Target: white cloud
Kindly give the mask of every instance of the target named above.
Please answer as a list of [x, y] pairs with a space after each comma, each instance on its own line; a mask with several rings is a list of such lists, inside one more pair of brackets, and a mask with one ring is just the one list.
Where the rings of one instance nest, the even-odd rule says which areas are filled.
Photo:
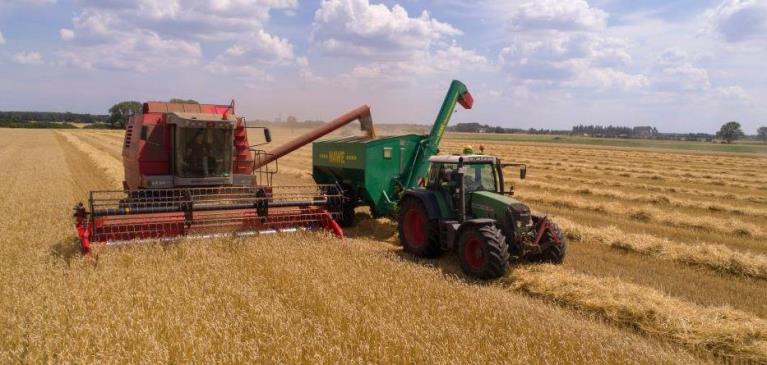
[[32, 6], [50, 4], [56, 3], [56, 0], [3, 0], [0, 4], [1, 5], [34, 5]]
[[263, 62], [277, 62], [285, 60], [290, 60], [294, 58], [293, 45], [285, 39], [268, 34], [262, 30], [259, 31], [251, 34], [242, 41], [236, 43], [231, 47], [225, 51], [225, 56], [233, 58], [241, 58], [253, 60], [260, 60]]
[[753, 40], [767, 40], [767, 2], [760, 0], [726, 0], [718, 6], [707, 11], [705, 16], [708, 18], [710, 27], [725, 40], [729, 42], [739, 42]]
[[738, 86], [731, 86], [727, 87], [721, 87], [716, 89], [716, 93], [719, 98], [726, 100], [730, 100], [746, 102], [751, 101], [751, 96], [742, 87]]
[[165, 0], [136, 0], [114, 1], [81, 0], [79, 3], [85, 10], [90, 12], [89, 16], [106, 17], [110, 18], [121, 27], [126, 28], [130, 26], [153, 31], [159, 34], [186, 39], [234, 39], [245, 33], [258, 31], [270, 17], [270, 12], [277, 9], [289, 10], [297, 7], [296, 0]]
[[546, 86], [604, 88], [613, 88], [631, 90], [642, 88], [648, 85], [648, 77], [638, 74], [633, 74], [624, 69], [632, 64], [633, 60], [629, 52], [630, 43], [624, 39], [611, 36], [606, 28], [608, 15], [605, 11], [592, 7], [585, 0], [572, 0], [562, 1], [544, 0], [509, 5], [509, 39], [507, 45], [499, 51], [499, 61], [515, 81], [527, 81]]
[[418, 16], [410, 16], [405, 8], [399, 5], [387, 6], [383, 4], [372, 4], [367, 0], [324, 0], [315, 14], [311, 39], [318, 48], [322, 56], [351, 59], [355, 64], [350, 72], [341, 76], [350, 79], [360, 78], [365, 79], [411, 80], [411, 76], [423, 76], [469, 69], [482, 71], [490, 68], [490, 62], [483, 56], [473, 51], [462, 47], [451, 37], [463, 35], [461, 31], [449, 24], [438, 20], [425, 11]]
[[293, 64], [296, 60], [292, 44], [286, 40], [259, 30], [236, 43], [214, 59], [206, 68], [210, 73], [241, 76], [247, 78], [263, 79], [268, 76], [264, 69], [267, 65], [284, 65]]
[[695, 91], [708, 90], [711, 86], [707, 70], [687, 64], [681, 65], [682, 66], [663, 68], [663, 76], [668, 77], [665, 79], [661, 79], [661, 83], [665, 82], [668, 85], [673, 85], [672, 88], [688, 91]]
[[440, 73], [467, 71], [488, 71], [493, 67], [487, 59], [473, 51], [464, 49], [456, 44], [452, 45], [434, 52], [419, 52], [412, 55], [410, 59], [396, 62], [373, 62], [356, 65], [346, 77], [372, 79], [386, 79], [392, 81], [401, 81], [412, 80], [412, 76], [427, 76]]
[[199, 43], [180, 40], [171, 40], [162, 38], [158, 34], [147, 31], [136, 31], [131, 33], [114, 33], [111, 43], [105, 44], [79, 45], [62, 51], [58, 54], [61, 63], [79, 66], [85, 68], [95, 68], [113, 70], [127, 70], [139, 72], [146, 72], [169, 67], [197, 64], [201, 56], [201, 49]]
[[62, 28], [64, 29], [60, 29], [59, 34], [60, 32], [60, 38], [65, 41], [69, 41], [73, 39], [74, 39], [75, 35], [74, 31], [70, 29]]
[[663, 91], [668, 91], [680, 93], [704, 93], [711, 88], [711, 83], [707, 69], [695, 66], [695, 57], [678, 47], [674, 47], [662, 51], [657, 58], [653, 82], [654, 87], [658, 90]]
[[35, 65], [43, 63], [43, 59], [40, 53], [32, 51], [23, 51], [15, 54], [12, 58], [13, 61], [19, 64], [28, 65]]
[[634, 75], [609, 68], [594, 68], [586, 71], [583, 75], [583, 79], [576, 81], [575, 85], [583, 87], [589, 87], [601, 89], [621, 89], [627, 91], [642, 89], [650, 85], [650, 80], [644, 75]]
[[[274, 9], [290, 10], [297, 7], [297, 0], [188, 0], [136, 0], [114, 1], [79, 0], [80, 10], [72, 19], [72, 27], [60, 29], [60, 38], [68, 43], [60, 53], [63, 62], [93, 68], [145, 71], [203, 63], [202, 43], [210, 41], [233, 42], [226, 52], [216, 57], [205, 69], [217, 73], [261, 73], [263, 63], [274, 63], [293, 56], [292, 46], [287, 40], [267, 34], [262, 27]], [[260, 64], [256, 67], [246, 63], [251, 62]]]
[[327, 53], [341, 56], [401, 59], [414, 50], [423, 50], [444, 37], [461, 34], [461, 32], [449, 24], [441, 22], [433, 18], [425, 11], [418, 17], [410, 17], [406, 9], [397, 4], [390, 8], [383, 4], [370, 4], [368, 0], [324, 0], [315, 14], [312, 38], [317, 41]]
[[521, 4], [513, 10], [509, 21], [514, 29], [527, 30], [543, 29], [574, 30], [599, 30], [606, 26], [608, 15], [605, 11], [592, 7], [584, 0], [538, 0], [536, 1], [529, 1]]
[[0, 45], [5, 45], [6, 43], [6, 41], [1, 31], [0, 34]]

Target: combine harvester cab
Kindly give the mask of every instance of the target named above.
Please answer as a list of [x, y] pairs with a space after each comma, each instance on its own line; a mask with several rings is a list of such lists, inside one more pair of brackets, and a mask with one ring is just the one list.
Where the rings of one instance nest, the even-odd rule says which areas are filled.
[[[112, 245], [142, 240], [168, 240], [183, 236], [202, 237], [236, 236], [295, 231], [301, 229], [326, 229], [343, 239], [343, 232], [336, 222], [341, 221], [345, 196], [338, 184], [272, 187], [272, 176], [277, 170], [277, 159], [355, 120], [360, 120], [362, 127], [370, 136], [374, 135], [369, 107], [365, 106], [356, 109], [269, 152], [256, 148], [272, 141], [269, 130], [262, 127], [248, 127], [244, 119], [234, 114], [234, 104], [224, 105], [148, 102], [143, 105], [143, 113], [130, 118], [126, 130], [122, 153], [125, 173], [122, 191], [90, 191], [87, 206], [80, 202], [74, 209], [76, 228], [83, 253], [89, 253], [92, 244]], [[262, 128], [266, 143], [249, 145], [247, 128]]]

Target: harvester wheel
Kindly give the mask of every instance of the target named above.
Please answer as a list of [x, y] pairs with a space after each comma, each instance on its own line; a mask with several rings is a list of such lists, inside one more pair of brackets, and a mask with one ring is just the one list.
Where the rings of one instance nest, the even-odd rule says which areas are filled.
[[438, 221], [429, 219], [424, 205], [418, 198], [406, 198], [402, 203], [398, 220], [399, 239], [405, 251], [417, 256], [432, 258], [438, 257], [443, 252], [439, 244], [439, 240]]
[[[559, 264], [563, 263], [566, 253], [567, 243], [566, 238], [560, 227], [556, 224], [550, 221], [548, 223], [550, 230], [545, 231], [539, 243], [542, 248], [542, 252], [539, 254], [531, 257], [530, 261], [542, 263], [546, 263]], [[539, 215], [533, 215], [533, 224], [537, 227], [539, 223], [544, 217]]]
[[463, 271], [467, 275], [481, 279], [494, 279], [502, 276], [509, 270], [509, 249], [504, 236], [500, 230], [494, 225], [473, 225], [463, 229], [458, 240], [457, 252], [460, 264]]

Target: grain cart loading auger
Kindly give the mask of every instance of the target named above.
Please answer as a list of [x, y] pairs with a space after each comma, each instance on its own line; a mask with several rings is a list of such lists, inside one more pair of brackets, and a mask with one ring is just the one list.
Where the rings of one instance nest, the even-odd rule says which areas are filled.
[[[122, 191], [91, 191], [87, 205], [77, 203], [74, 214], [77, 232], [83, 253], [88, 253], [93, 242], [107, 245], [131, 242], [137, 240], [171, 239], [181, 236], [208, 237], [257, 234], [320, 228], [327, 229], [343, 239], [343, 232], [335, 220], [340, 220], [344, 196], [337, 184], [322, 184], [307, 186], [272, 186], [272, 176], [277, 170], [277, 159], [355, 120], [359, 120], [363, 131], [371, 138], [375, 137], [369, 107], [361, 106], [269, 152], [258, 148], [272, 140], [267, 128], [246, 126], [244, 118], [234, 115], [234, 101], [229, 105], [195, 104], [150, 102], [143, 104], [142, 114], [132, 116], [127, 123], [122, 153], [125, 175]], [[265, 143], [249, 145], [247, 128], [260, 128], [264, 130]]]
[[503, 163], [497, 157], [474, 153], [470, 148], [459, 155], [436, 155], [445, 129], [457, 103], [469, 110], [473, 105], [473, 98], [463, 83], [453, 80], [429, 135], [413, 134], [375, 138], [354, 137], [314, 142], [313, 147], [313, 175], [317, 183], [339, 182], [346, 196], [342, 209], [342, 226], [352, 226], [355, 206], [368, 206], [374, 216], [388, 215], [397, 220], [400, 241], [405, 251], [421, 257], [436, 257], [448, 251], [456, 252], [463, 271], [468, 275], [484, 279], [496, 278], [505, 274], [509, 267], [509, 261], [523, 259], [529, 261], [561, 263], [565, 257], [566, 241], [561, 229], [544, 215], [532, 214], [527, 205], [512, 197], [514, 190], [504, 188], [504, 168], [520, 168], [520, 178], [524, 179], [527, 169], [523, 163]]

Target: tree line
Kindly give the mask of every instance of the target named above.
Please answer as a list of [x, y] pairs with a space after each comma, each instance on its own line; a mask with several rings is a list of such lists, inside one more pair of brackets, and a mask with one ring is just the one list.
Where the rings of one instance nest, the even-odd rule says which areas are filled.
[[87, 123], [94, 123], [107, 121], [108, 115], [98, 115], [81, 113], [61, 112], [48, 112], [26, 111], [0, 111], [0, 121], [17, 123], [26, 122], [67, 122], [72, 123], [76, 122]]
[[[710, 133], [660, 133], [656, 127], [650, 126], [638, 126], [632, 127], [608, 125], [586, 125], [580, 124], [575, 126], [570, 130], [563, 130], [507, 128], [477, 123], [461, 123], [448, 127], [447, 130], [453, 132], [482, 133], [517, 133], [585, 136], [609, 138], [640, 138], [663, 139], [678, 139], [694, 141], [705, 140], [711, 141], [718, 140], [727, 143], [731, 143], [746, 136], [738, 122], [731, 121], [724, 124], [716, 134]], [[767, 126], [756, 129], [756, 139], [767, 142]]]
[[447, 131], [455, 132], [474, 133], [488, 133], [507, 134], [516, 133], [539, 134], [569, 134], [569, 131], [560, 130], [528, 128], [530, 129], [510, 128], [506, 128], [498, 126], [493, 126], [486, 124], [482, 124], [474, 122], [469, 123], [459, 123], [453, 126], [448, 126]]
[[660, 134], [655, 126], [638, 126], [634, 127], [616, 126], [610, 125], [606, 126], [596, 125], [577, 125], [572, 128], [572, 133], [576, 135], [585, 135], [601, 137], [623, 137], [646, 138], [650, 138], [658, 136]]
[[[584, 135], [597, 137], [620, 138], [649, 138], [662, 139], [666, 138], [696, 140], [709, 140], [718, 139], [727, 143], [731, 143], [746, 136], [740, 125], [737, 121], [731, 121], [724, 124], [716, 134], [698, 133], [679, 134], [667, 133], [660, 133], [654, 126], [637, 126], [633, 127], [619, 126], [586, 125], [580, 124], [575, 126], [570, 130], [566, 130], [506, 128], [477, 123], [460, 123], [448, 127], [447, 131], [458, 132], [481, 133], [517, 133], [563, 135]], [[78, 113], [6, 111], [0, 111], [0, 127], [13, 128], [76, 128], [72, 122], [90, 123], [90, 128], [125, 128], [129, 117], [142, 112], [142, 103], [135, 101], [123, 101], [110, 107], [107, 115], [99, 115]], [[288, 128], [305, 127], [317, 127], [325, 122], [318, 120], [310, 120], [299, 122], [294, 116], [290, 116], [284, 122], [279, 118], [273, 122], [279, 124], [284, 123]], [[757, 128], [756, 138], [767, 142], [767, 125]], [[173, 98], [169, 102], [178, 103], [192, 103], [199, 104], [196, 100], [188, 99]], [[271, 123], [263, 121], [266, 125]]]

